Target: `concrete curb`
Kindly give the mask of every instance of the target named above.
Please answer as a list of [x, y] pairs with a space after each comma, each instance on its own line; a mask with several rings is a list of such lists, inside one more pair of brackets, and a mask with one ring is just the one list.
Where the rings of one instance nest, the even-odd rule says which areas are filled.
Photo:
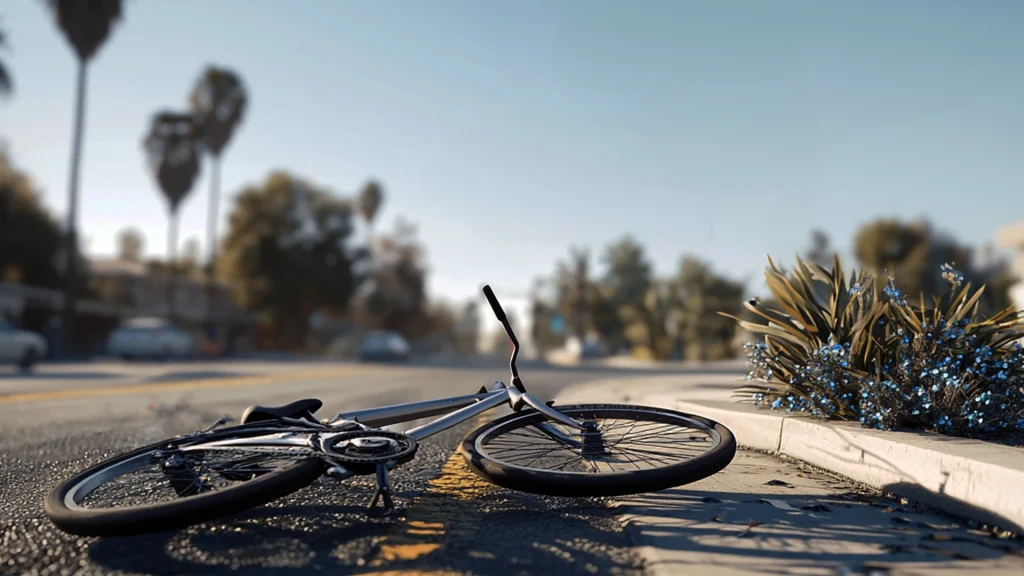
[[1020, 533], [1024, 529], [1024, 450], [975, 440], [915, 432], [888, 432], [866, 429], [855, 423], [835, 423], [776, 413], [750, 406], [721, 401], [668, 401], [667, 394], [661, 393], [655, 396], [636, 398], [638, 404], [657, 403], [662, 406], [707, 417], [723, 424], [733, 432], [740, 446], [786, 455], [880, 489], [942, 510]]

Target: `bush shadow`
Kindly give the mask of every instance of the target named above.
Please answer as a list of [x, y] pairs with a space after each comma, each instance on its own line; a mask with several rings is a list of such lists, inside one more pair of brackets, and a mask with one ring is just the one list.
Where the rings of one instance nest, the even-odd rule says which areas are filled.
[[[835, 428], [830, 432], [842, 442], [841, 449], [837, 450], [834, 443], [827, 444], [828, 450], [815, 446], [809, 447], [821, 456], [818, 461], [808, 460], [812, 464], [834, 469], [833, 462], [842, 462], [860, 467], [867, 466], [881, 469], [883, 475], [898, 477], [898, 481], [885, 483], [881, 488], [883, 491], [943, 510], [956, 515], [983, 522], [1020, 534], [1024, 532], [1024, 526], [997, 512], [967, 502], [946, 493], [946, 486], [950, 474], [944, 471], [944, 478], [937, 490], [929, 489], [918, 480], [919, 475], [908, 466], [904, 466], [865, 446]], [[934, 440], [938, 435], [917, 431], [900, 431], [901, 434], [908, 434]], [[952, 444], [965, 444], [978, 441], [964, 438], [951, 438], [947, 441]]]
[[663, 550], [661, 569], [676, 573], [690, 573], [713, 564], [724, 571], [734, 569], [752, 573], [777, 574], [809, 573], [831, 567], [837, 573], [862, 573], [882, 565], [893, 568], [903, 565], [929, 565], [936, 569], [957, 560], [1024, 562], [1018, 556], [1024, 548], [1018, 543], [972, 532], [950, 520], [902, 507], [890, 500], [851, 492], [828, 496], [803, 493], [795, 486], [789, 494], [672, 490], [635, 497], [626, 508], [630, 533], [637, 545], [649, 545]]

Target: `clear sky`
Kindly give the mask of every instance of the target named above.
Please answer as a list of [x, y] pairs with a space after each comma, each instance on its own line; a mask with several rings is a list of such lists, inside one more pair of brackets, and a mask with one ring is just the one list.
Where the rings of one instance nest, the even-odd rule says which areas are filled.
[[[822, 227], [846, 251], [857, 226], [876, 216], [927, 217], [971, 244], [990, 241], [996, 228], [1024, 218], [1024, 2], [1017, 0], [740, 1], [470, 0], [127, 0], [124, 17], [90, 70], [80, 223], [91, 253], [111, 254], [118, 229], [130, 224], [145, 230], [149, 254], [165, 252], [166, 211], [144, 166], [140, 143], [150, 114], [161, 107], [183, 107], [196, 76], [207, 62], [228, 66], [242, 73], [252, 96], [248, 116], [227, 151], [223, 172], [225, 194], [261, 179], [272, 168], [285, 168], [347, 194], [372, 175], [384, 183], [388, 194], [379, 225], [387, 229], [400, 214], [416, 222], [430, 254], [433, 294], [463, 298], [487, 281], [506, 292], [525, 289], [574, 243], [599, 248], [628, 231], [645, 243], [660, 273], [671, 272], [684, 251], [703, 256], [760, 292], [765, 253], [788, 260], [806, 245], [810, 227]], [[74, 85], [74, 57], [39, 0], [3, 0], [0, 17], [13, 49], [2, 55], [14, 76], [17, 93], [0, 104], [0, 131], [17, 163], [33, 175], [56, 213], [65, 211]], [[208, 169], [183, 209], [182, 239], [204, 238]]]

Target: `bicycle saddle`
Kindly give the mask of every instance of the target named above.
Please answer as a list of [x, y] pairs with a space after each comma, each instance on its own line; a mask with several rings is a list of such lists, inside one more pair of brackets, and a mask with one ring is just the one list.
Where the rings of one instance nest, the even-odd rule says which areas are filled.
[[310, 417], [323, 406], [323, 402], [315, 398], [308, 398], [299, 400], [280, 406], [267, 407], [256, 405], [249, 406], [243, 413], [240, 422], [241, 424], [285, 418], [296, 418]]

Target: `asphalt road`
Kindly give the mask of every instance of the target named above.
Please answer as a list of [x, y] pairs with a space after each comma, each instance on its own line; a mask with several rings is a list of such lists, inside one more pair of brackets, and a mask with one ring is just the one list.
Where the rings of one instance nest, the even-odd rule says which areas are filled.
[[[395, 526], [393, 520], [370, 520], [362, 513], [372, 494], [370, 481], [361, 479], [340, 484], [326, 479], [284, 500], [224, 521], [204, 524], [177, 533], [102, 540], [71, 537], [56, 530], [40, 512], [45, 493], [74, 472], [118, 452], [207, 425], [224, 414], [239, 415], [248, 404], [279, 404], [303, 397], [321, 397], [327, 412], [473, 393], [483, 385], [507, 379], [507, 369], [499, 363], [493, 369], [416, 366], [390, 367], [337, 363], [108, 364], [44, 366], [28, 379], [9, 371], [0, 377], [0, 572], [16, 574], [220, 574], [255, 566], [271, 568], [270, 573], [305, 573], [319, 570], [343, 574], [415, 560], [415, 548], [381, 544]], [[457, 569], [493, 573], [494, 556], [535, 575], [565, 572], [567, 564], [558, 554], [536, 552], [536, 542], [553, 542], [560, 537], [584, 538], [593, 543], [588, 562], [576, 565], [579, 573], [639, 573], [641, 563], [605, 502], [514, 497], [496, 489], [487, 529], [473, 537], [482, 552], [476, 555], [449, 550]], [[400, 507], [432, 486], [470, 422], [425, 441], [414, 461], [393, 473]], [[607, 376], [609, 371], [554, 369], [526, 371], [522, 372], [532, 392], [549, 399], [566, 386]], [[480, 516], [461, 509], [434, 486], [432, 496], [444, 510], [432, 516], [456, 515], [453, 524], [480, 526]], [[417, 511], [430, 509], [430, 498], [417, 504]], [[546, 521], [536, 522], [537, 510], [548, 511]], [[434, 557], [429, 563], [448, 562]]]
[[[857, 573], [868, 560], [889, 559], [894, 546], [909, 550], [896, 563], [940, 562], [944, 573], [978, 573], [979, 567], [927, 550], [928, 531], [910, 537], [907, 526], [889, 523], [890, 508], [863, 506], [864, 513], [823, 523], [828, 513], [795, 513], [766, 504], [764, 498], [790, 499], [794, 506], [823, 501], [859, 495], [865, 491], [763, 455], [742, 453], [725, 472], [684, 488], [631, 499], [570, 499], [544, 498], [497, 488], [474, 477], [452, 451], [473, 423], [467, 423], [424, 441], [415, 460], [394, 472], [396, 500], [404, 512], [396, 519], [371, 520], [363, 512], [373, 492], [369, 478], [339, 484], [327, 479], [279, 501], [235, 516], [170, 533], [103, 539], [70, 537], [56, 530], [41, 512], [44, 495], [71, 474], [121, 451], [200, 428], [225, 414], [238, 415], [249, 403], [274, 404], [312, 396], [325, 400], [324, 413], [475, 392], [479, 387], [508, 376], [500, 362], [491, 369], [432, 366], [385, 367], [338, 363], [231, 362], [196, 364], [99, 364], [44, 367], [31, 378], [0, 372], [0, 574], [305, 574], [316, 571], [331, 574], [659, 574], [658, 557], [688, 573], [718, 573], [726, 565], [732, 573], [775, 573], [828, 574]], [[523, 365], [521, 372], [532, 392], [549, 399], [570, 385], [613, 377], [627, 383], [632, 370], [539, 368]], [[982, 573], [1019, 573], [1007, 554], [992, 553]], [[784, 536], [765, 531], [762, 539], [752, 525], [789, 526]], [[923, 512], [913, 520], [933, 525], [941, 521]], [[856, 543], [870, 534], [870, 546]], [[793, 524], [793, 514], [809, 525]]]

